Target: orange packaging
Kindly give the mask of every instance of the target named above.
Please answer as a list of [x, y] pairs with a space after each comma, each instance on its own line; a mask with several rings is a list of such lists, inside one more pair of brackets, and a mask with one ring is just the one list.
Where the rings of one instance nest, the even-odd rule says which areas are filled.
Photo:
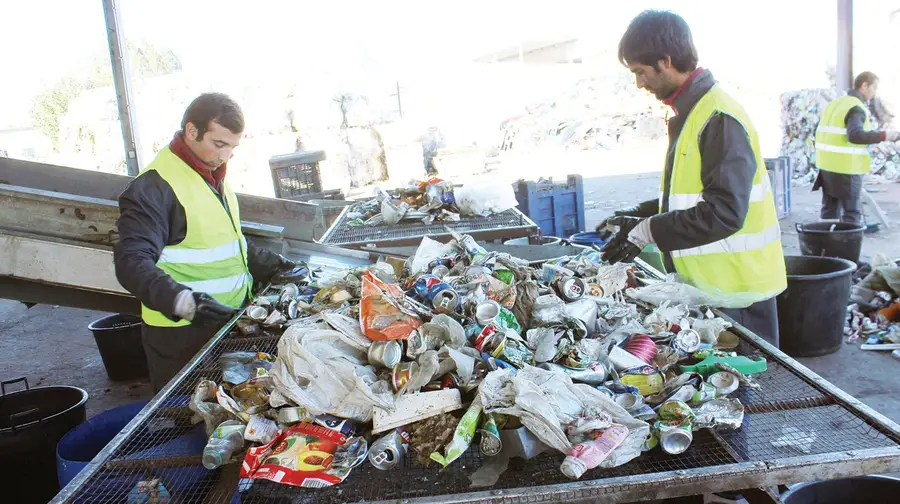
[[881, 309], [878, 313], [879, 317], [884, 317], [886, 321], [892, 322], [897, 321], [900, 316], [900, 302], [898, 302]]
[[405, 294], [397, 284], [386, 284], [367, 271], [362, 278], [362, 296], [360, 304], [360, 325], [364, 334], [372, 341], [397, 340], [406, 340], [412, 332], [421, 326], [421, 320], [412, 312], [402, 307], [400, 303], [405, 299]]

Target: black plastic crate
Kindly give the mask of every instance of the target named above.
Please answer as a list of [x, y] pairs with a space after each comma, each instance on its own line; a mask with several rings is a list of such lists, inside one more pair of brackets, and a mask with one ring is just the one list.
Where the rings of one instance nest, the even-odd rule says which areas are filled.
[[278, 198], [288, 199], [308, 195], [314, 195], [323, 191], [319, 169], [319, 162], [326, 158], [324, 151], [302, 151], [294, 153], [272, 157], [269, 161], [275, 195]]

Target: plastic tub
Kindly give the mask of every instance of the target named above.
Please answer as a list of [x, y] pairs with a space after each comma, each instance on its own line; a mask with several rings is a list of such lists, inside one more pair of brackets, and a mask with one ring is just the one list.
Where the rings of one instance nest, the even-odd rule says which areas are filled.
[[[0, 386], [3, 394], [0, 400], [0, 486], [3, 502], [28, 503], [46, 503], [59, 491], [54, 466], [56, 444], [65, 433], [86, 419], [85, 405], [88, 398], [87, 392], [80, 388], [67, 386], [54, 386], [29, 388], [25, 378], [3, 382]], [[8, 386], [18, 382], [24, 382], [25, 390], [7, 393]]]
[[103, 412], [66, 433], [58, 443], [56, 451], [56, 464], [58, 481], [61, 488], [74, 478], [141, 410], [148, 403], [144, 401], [111, 409]]
[[787, 289], [777, 296], [778, 319], [781, 350], [793, 357], [805, 357], [829, 354], [838, 350], [842, 344], [843, 329], [851, 284], [851, 277], [856, 268], [855, 264], [845, 259], [828, 257], [786, 256]]
[[867, 226], [838, 222], [814, 222], [816, 223], [796, 224], [801, 253], [806, 256], [815, 256], [836, 257], [845, 259], [855, 262], [859, 261], [863, 237]]
[[841, 504], [854, 502], [879, 503], [897, 502], [897, 496], [900, 492], [900, 479], [884, 476], [861, 476], [850, 478], [804, 483], [791, 487], [789, 491], [782, 495], [781, 499], [784, 504]]
[[118, 314], [99, 319], [91, 323], [88, 328], [93, 334], [108, 376], [111, 380], [118, 381], [132, 380], [149, 376], [145, 352], [141, 338], [141, 319], [132, 315]]
[[609, 240], [601, 237], [600, 233], [595, 232], [584, 232], [572, 234], [569, 238], [569, 242], [574, 245], [586, 247], [591, 247], [594, 245], [601, 247]]

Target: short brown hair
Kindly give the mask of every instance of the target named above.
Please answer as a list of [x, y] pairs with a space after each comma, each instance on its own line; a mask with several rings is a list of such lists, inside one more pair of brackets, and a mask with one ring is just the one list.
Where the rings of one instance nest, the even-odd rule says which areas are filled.
[[865, 84], [871, 85], [879, 80], [878, 76], [872, 72], [868, 71], [864, 71], [857, 76], [854, 83], [854, 89], [858, 90]]
[[242, 133], [245, 125], [242, 111], [236, 102], [227, 95], [222, 93], [204, 93], [192, 101], [185, 111], [180, 127], [185, 130], [187, 123], [192, 123], [198, 129], [197, 140], [201, 140], [208, 129], [210, 121], [216, 122], [236, 134]]
[[618, 60], [625, 66], [635, 63], [651, 66], [658, 71], [658, 62], [669, 57], [674, 67], [680, 72], [685, 73], [695, 71], [698, 63], [698, 54], [694, 45], [690, 28], [683, 18], [673, 12], [654, 10], [646, 10], [633, 19], [629, 25], [618, 46]]

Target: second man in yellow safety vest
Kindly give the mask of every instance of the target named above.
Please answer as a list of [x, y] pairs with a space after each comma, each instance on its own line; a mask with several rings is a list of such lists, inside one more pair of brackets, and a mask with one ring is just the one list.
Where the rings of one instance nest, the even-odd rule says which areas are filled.
[[681, 17], [671, 12], [645, 11], [631, 22], [620, 42], [618, 51], [619, 61], [634, 73], [637, 86], [650, 92], [673, 109], [676, 115], [668, 120], [669, 145], [658, 198], [617, 212], [598, 226], [602, 231], [609, 223], [620, 229], [604, 248], [603, 257], [610, 262], [633, 260], [646, 245], [654, 242], [662, 253], [666, 271], [678, 273], [696, 287], [723, 300], [734, 308], [723, 310], [739, 323], [777, 346], [779, 340], [775, 296], [786, 288], [786, 272], [773, 196], [755, 129], [743, 108], [719, 87], [710, 72], [698, 67], [698, 58], [689, 27]]
[[254, 279], [261, 283], [290, 281], [306, 277], [308, 270], [271, 251], [256, 247], [242, 235], [238, 199], [225, 179], [226, 164], [243, 136], [244, 122], [242, 111], [232, 99], [220, 93], [207, 93], [196, 98], [185, 111], [180, 130], [173, 138], [127, 187], [119, 197], [120, 216], [117, 223], [120, 238], [114, 249], [115, 270], [119, 282], [142, 303], [142, 337], [152, 384], [158, 392], [236, 312], [249, 297]]
[[854, 89], [847, 94], [828, 103], [817, 128], [815, 139], [815, 160], [819, 173], [812, 190], [822, 189], [821, 219], [833, 219], [852, 224], [864, 224], [860, 199], [864, 175], [870, 171], [870, 158], [867, 145], [888, 141], [900, 141], [900, 132], [894, 131], [888, 132], [871, 130], [870, 114], [867, 104], [876, 96], [879, 80], [873, 72], [863, 72], [855, 78]]

